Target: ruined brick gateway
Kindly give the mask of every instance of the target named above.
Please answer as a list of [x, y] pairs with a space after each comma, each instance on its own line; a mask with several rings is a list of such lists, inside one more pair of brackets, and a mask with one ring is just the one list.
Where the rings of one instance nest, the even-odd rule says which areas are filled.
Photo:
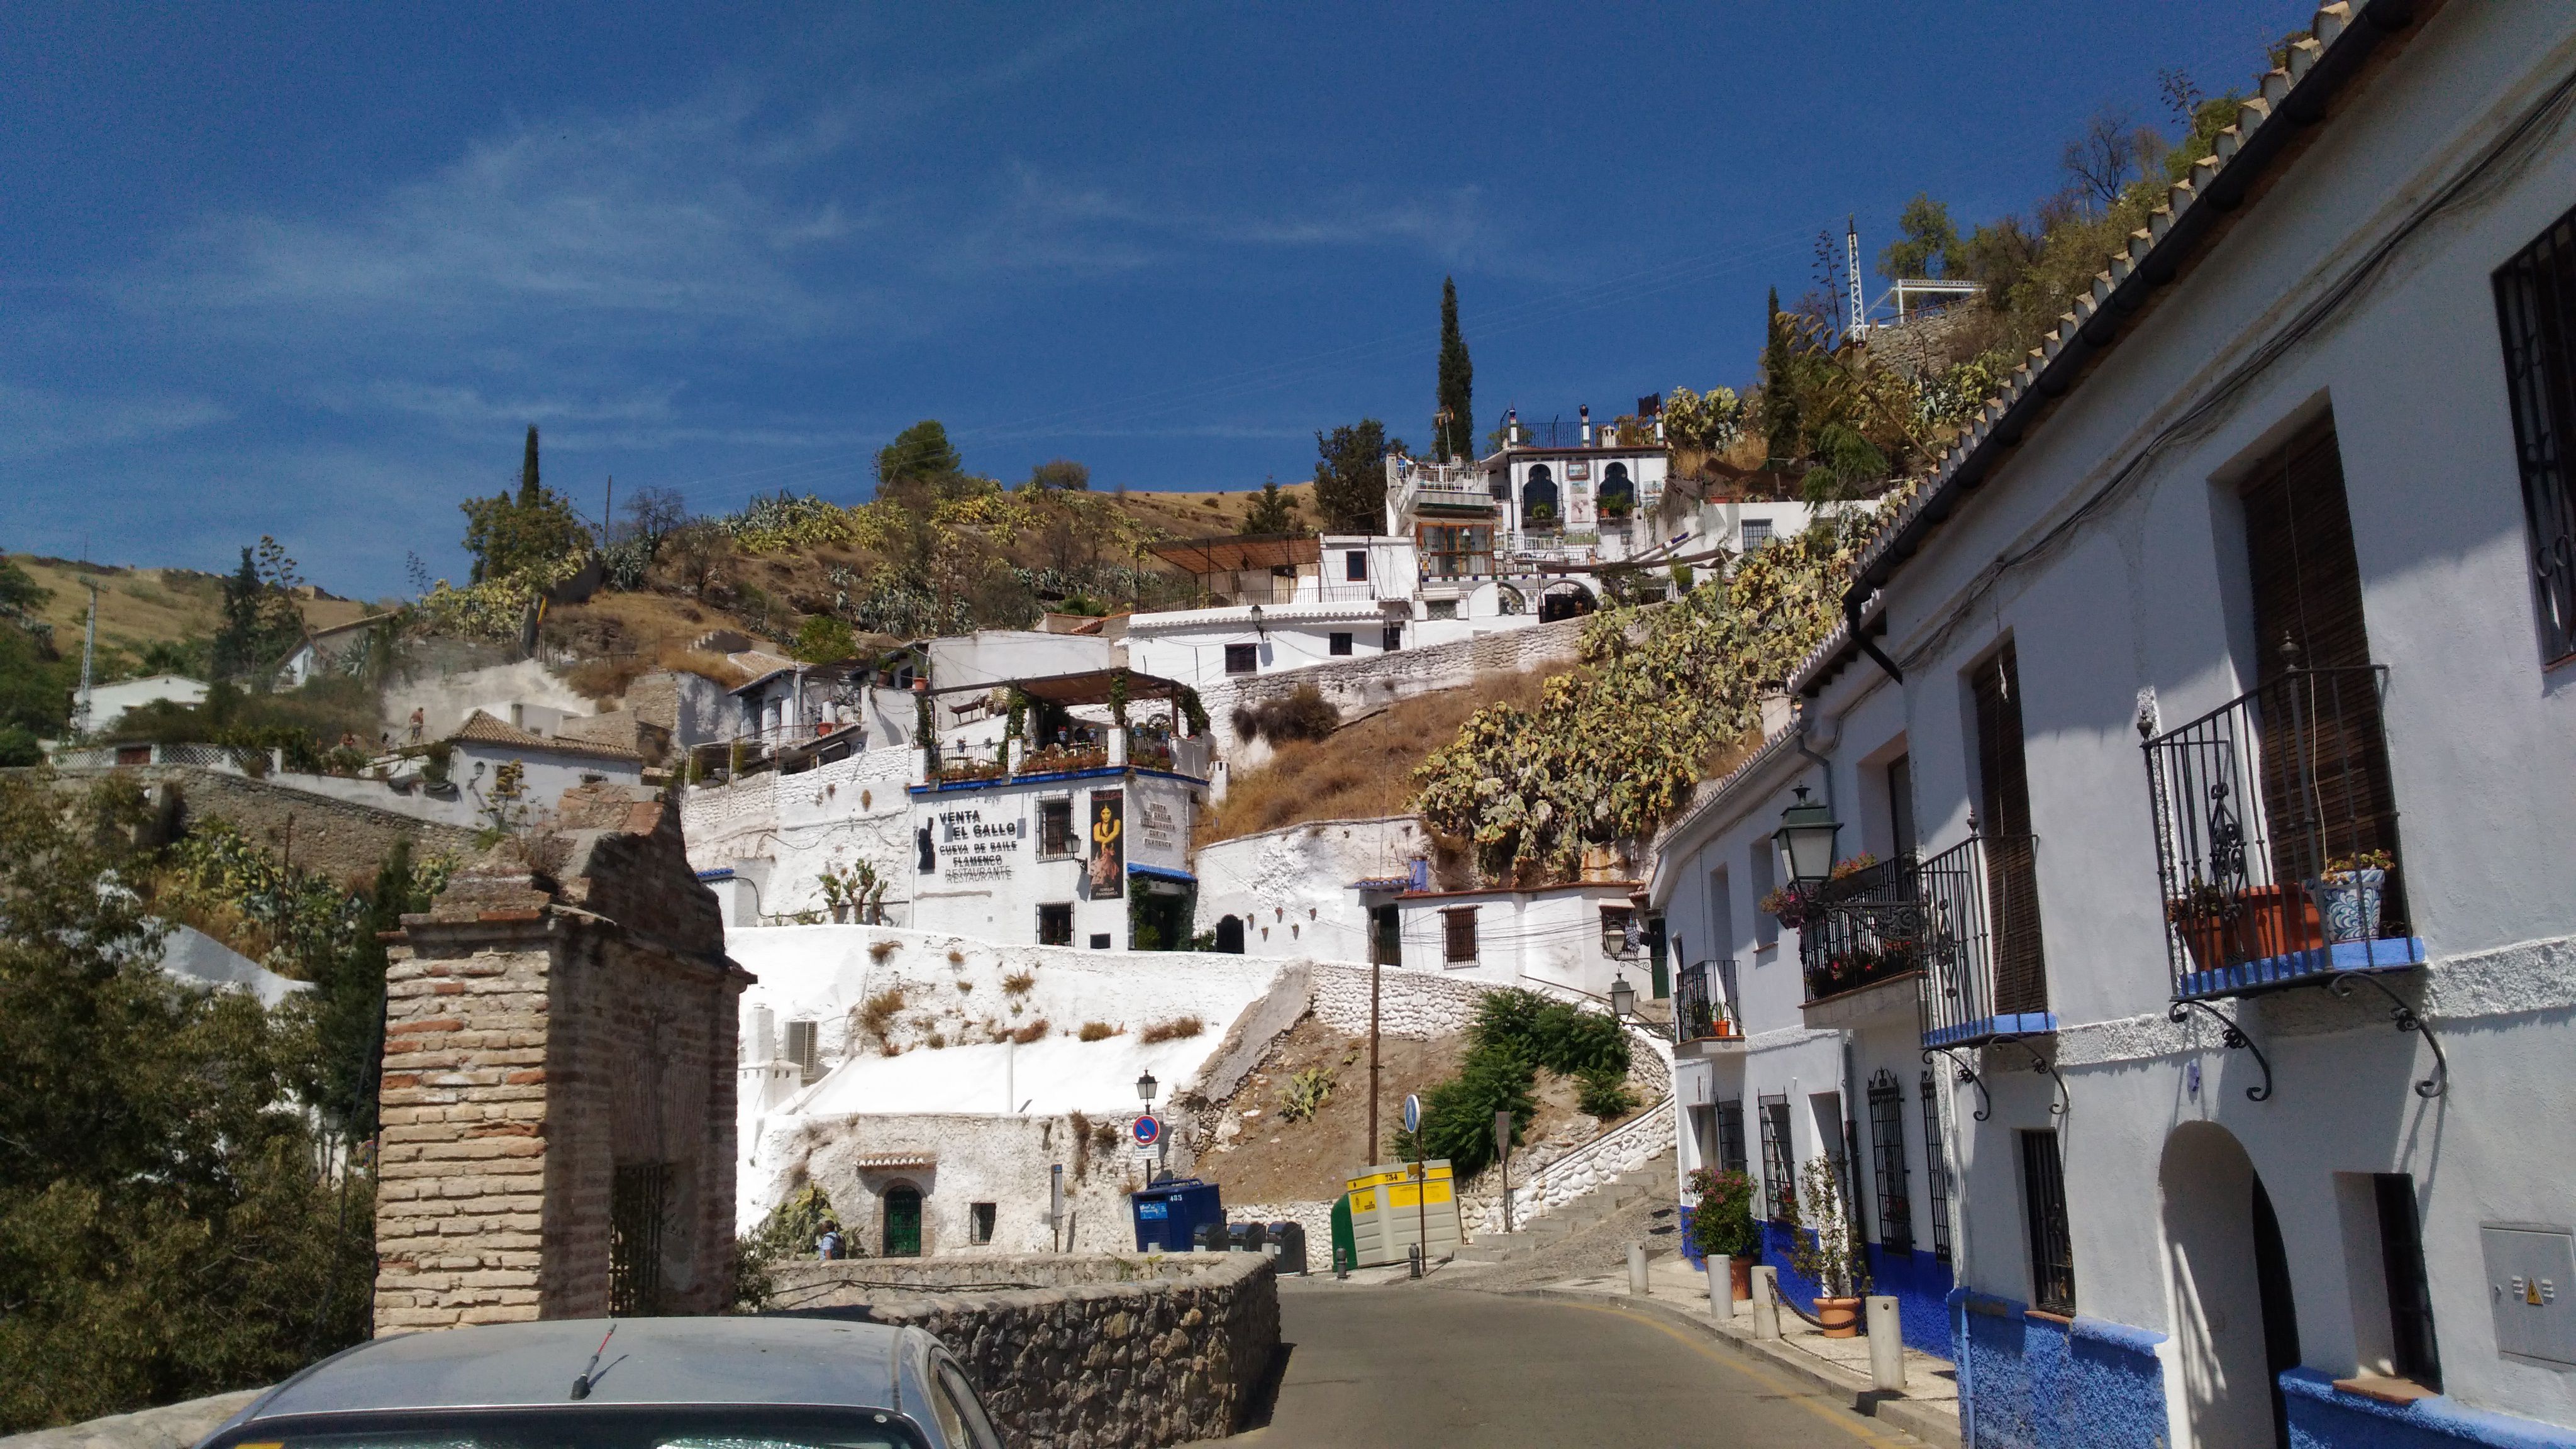
[[676, 809], [643, 788], [596, 784], [566, 792], [552, 830], [501, 846], [458, 875], [428, 913], [406, 916], [388, 975], [374, 1321], [378, 1334], [489, 1322], [629, 1313], [713, 1313], [730, 1303], [737, 997], [752, 978], [726, 957], [718, 904], [686, 864]]

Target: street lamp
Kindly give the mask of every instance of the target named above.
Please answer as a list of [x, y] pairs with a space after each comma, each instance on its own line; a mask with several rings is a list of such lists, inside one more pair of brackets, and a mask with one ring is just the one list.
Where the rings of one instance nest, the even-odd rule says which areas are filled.
[[1795, 792], [1798, 801], [1782, 811], [1782, 823], [1774, 835], [1775, 846], [1787, 864], [1792, 881], [1800, 887], [1811, 888], [1829, 880], [1834, 865], [1835, 843], [1840, 827], [1829, 806], [1808, 803], [1808, 789], [1800, 786]]
[[1626, 981], [1622, 972], [1614, 981], [1609, 993], [1609, 1001], [1614, 1017], [1624, 1021], [1632, 1015], [1635, 1007], [1635, 995], [1633, 987]]
[[1136, 1087], [1139, 1098], [1149, 1106], [1157, 1094], [1159, 1085], [1156, 1079], [1148, 1069], [1137, 1080]]
[[1266, 626], [1263, 606], [1259, 604], [1250, 605], [1249, 617], [1258, 637], [1266, 638]]

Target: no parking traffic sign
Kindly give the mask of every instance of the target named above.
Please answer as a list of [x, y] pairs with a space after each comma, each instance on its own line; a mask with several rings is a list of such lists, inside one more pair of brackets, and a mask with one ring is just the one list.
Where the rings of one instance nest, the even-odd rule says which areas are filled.
[[1163, 1126], [1156, 1117], [1149, 1113], [1140, 1115], [1134, 1120], [1131, 1130], [1136, 1145], [1140, 1148], [1151, 1148], [1159, 1141]]

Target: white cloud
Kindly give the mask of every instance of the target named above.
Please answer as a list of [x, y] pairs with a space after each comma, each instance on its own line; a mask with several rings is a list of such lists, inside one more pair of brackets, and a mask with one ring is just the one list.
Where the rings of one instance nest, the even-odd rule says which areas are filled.
[[76, 397], [48, 390], [22, 388], [0, 382], [0, 459], [26, 459], [79, 450], [109, 447], [168, 436], [228, 420], [232, 414], [223, 406], [202, 398], [171, 395], [124, 397]]

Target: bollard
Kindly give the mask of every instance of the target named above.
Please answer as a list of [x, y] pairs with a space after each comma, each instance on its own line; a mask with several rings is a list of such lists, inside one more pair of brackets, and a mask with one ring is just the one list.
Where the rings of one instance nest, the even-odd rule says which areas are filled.
[[1424, 1272], [1424, 1250], [1422, 1245], [1416, 1244], [1408, 1247], [1409, 1276], [1414, 1279], [1420, 1279]]
[[1629, 1291], [1632, 1296], [1646, 1296], [1649, 1292], [1646, 1250], [1641, 1243], [1631, 1242], [1627, 1248], [1627, 1259]]
[[1731, 1318], [1733, 1311], [1731, 1280], [1727, 1259], [1711, 1255], [1703, 1260], [1707, 1275], [1708, 1302], [1713, 1321], [1723, 1324]]
[[1873, 1388], [1883, 1392], [1902, 1393], [1905, 1386], [1904, 1346], [1902, 1342], [1897, 1300], [1890, 1296], [1872, 1296], [1865, 1299], [1866, 1322]]
[[1347, 1280], [1349, 1273], [1348, 1261], [1341, 1246], [1336, 1243], [1332, 1249], [1334, 1273], [1337, 1282]]
[[1754, 1337], [1759, 1340], [1778, 1340], [1781, 1336], [1776, 1291], [1776, 1267], [1761, 1265], [1751, 1269], [1751, 1314]]

